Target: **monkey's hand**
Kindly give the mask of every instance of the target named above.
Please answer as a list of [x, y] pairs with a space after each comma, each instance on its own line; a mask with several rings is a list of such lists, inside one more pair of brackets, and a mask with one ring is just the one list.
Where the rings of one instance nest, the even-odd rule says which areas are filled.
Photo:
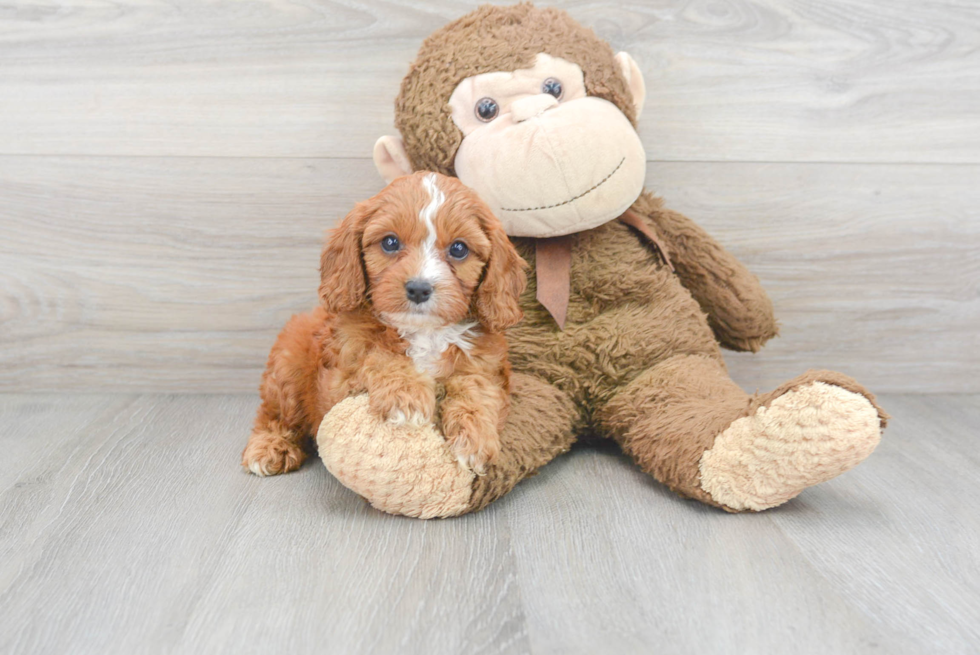
[[779, 333], [771, 301], [756, 277], [730, 253], [691, 220], [681, 214], [661, 208], [659, 200], [644, 193], [634, 207], [652, 223], [665, 242], [678, 276], [707, 315], [712, 330], [722, 346], [731, 350], [756, 352], [770, 339]]

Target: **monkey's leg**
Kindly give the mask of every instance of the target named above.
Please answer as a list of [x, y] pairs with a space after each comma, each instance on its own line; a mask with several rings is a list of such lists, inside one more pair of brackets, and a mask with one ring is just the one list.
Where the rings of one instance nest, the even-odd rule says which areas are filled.
[[349, 398], [336, 405], [323, 420], [317, 438], [320, 456], [330, 472], [343, 484], [365, 498], [376, 508], [389, 513], [425, 518], [456, 516], [480, 509], [510, 491], [517, 483], [560, 454], [568, 450], [575, 439], [574, 427], [581, 417], [574, 403], [562, 392], [536, 377], [513, 374], [510, 413], [500, 434], [501, 451], [481, 476], [460, 465], [441, 434], [431, 425], [420, 427], [393, 424], [382, 420], [369, 410], [366, 395]]
[[721, 362], [708, 356], [675, 356], [636, 377], [609, 401], [600, 414], [600, 425], [614, 437], [641, 468], [678, 493], [730, 511], [761, 510], [779, 505], [798, 495], [804, 488], [831, 479], [855, 466], [866, 458], [878, 444], [886, 418], [871, 394], [848, 376], [827, 371], [811, 371], [767, 394], [750, 397], [730, 379]]

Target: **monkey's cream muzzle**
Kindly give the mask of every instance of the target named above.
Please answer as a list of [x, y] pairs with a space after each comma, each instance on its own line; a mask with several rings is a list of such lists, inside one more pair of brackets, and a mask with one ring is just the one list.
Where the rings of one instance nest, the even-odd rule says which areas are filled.
[[[616, 218], [629, 208], [642, 191], [645, 175], [645, 152], [636, 131], [624, 114], [613, 104], [601, 98], [587, 96], [580, 66], [540, 53], [533, 68], [506, 73], [500, 72], [473, 76], [460, 83], [449, 100], [454, 122], [465, 136], [453, 160], [457, 177], [480, 194], [493, 210], [510, 236], [555, 237], [590, 229]], [[497, 110], [492, 119], [482, 120], [476, 107], [483, 99], [491, 99]], [[560, 81], [562, 92], [557, 98], [541, 90], [546, 80]]]
[[467, 135], [456, 154], [455, 167], [458, 178], [479, 193], [495, 212], [510, 236], [554, 237], [590, 229], [616, 218], [632, 205], [642, 190], [645, 176], [645, 153], [635, 130], [623, 114], [611, 103], [599, 98], [587, 97], [549, 108], [537, 115], [518, 122], [509, 114]]

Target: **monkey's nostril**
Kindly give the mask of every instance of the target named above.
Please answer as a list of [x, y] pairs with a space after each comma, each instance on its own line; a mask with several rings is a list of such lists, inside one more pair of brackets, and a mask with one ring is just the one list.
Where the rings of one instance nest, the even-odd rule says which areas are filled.
[[432, 284], [427, 282], [413, 279], [408, 281], [405, 285], [406, 295], [409, 301], [416, 304], [420, 304], [425, 302], [431, 297], [433, 290]]

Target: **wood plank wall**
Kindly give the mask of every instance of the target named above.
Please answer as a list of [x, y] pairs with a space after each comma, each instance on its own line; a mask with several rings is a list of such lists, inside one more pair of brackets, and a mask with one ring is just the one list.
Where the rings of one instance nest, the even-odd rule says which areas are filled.
[[[253, 390], [276, 332], [289, 315], [314, 303], [321, 234], [356, 201], [381, 189], [369, 157], [376, 137], [392, 131], [392, 97], [425, 35], [476, 5], [466, 2], [276, 0], [203, 3], [192, 0], [121, 0], [113, 2], [25, 0], [0, 10], [0, 391], [129, 391], [216, 392]], [[647, 184], [716, 235], [759, 275], [775, 300], [784, 333], [759, 355], [730, 357], [734, 376], [746, 387], [767, 387], [814, 365], [844, 370], [880, 391], [977, 392], [980, 347], [980, 4], [972, 0], [655, 0], [648, 2], [555, 2], [640, 63], [649, 93], [640, 128], [650, 161]]]

